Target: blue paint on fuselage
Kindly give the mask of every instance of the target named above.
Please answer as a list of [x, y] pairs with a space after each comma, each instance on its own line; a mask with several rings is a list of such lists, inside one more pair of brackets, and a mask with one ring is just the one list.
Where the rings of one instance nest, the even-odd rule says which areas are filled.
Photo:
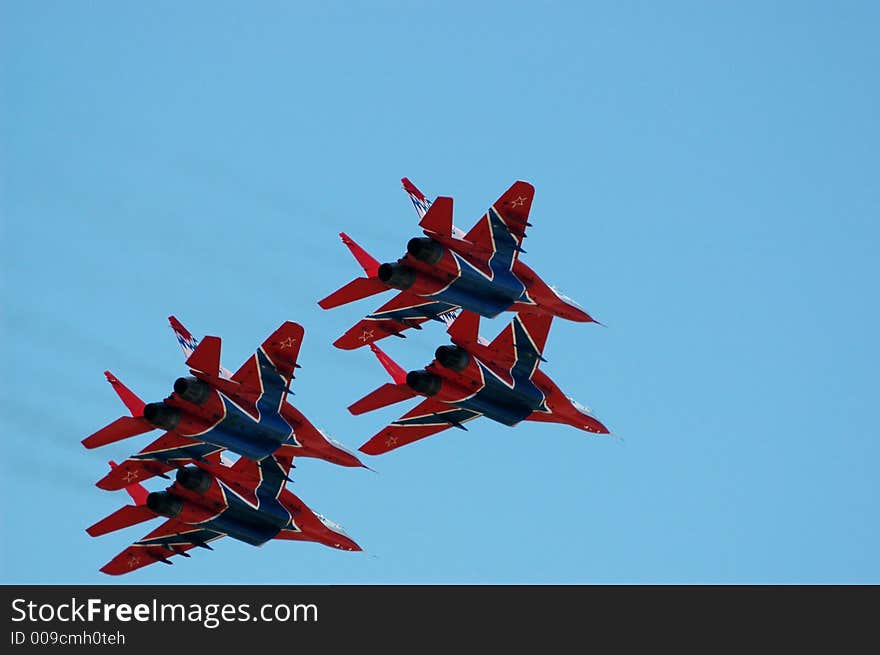
[[475, 360], [483, 377], [484, 386], [474, 395], [462, 401], [454, 403], [458, 407], [480, 413], [496, 421], [509, 426], [515, 425], [536, 410], [546, 410], [545, 397], [532, 380], [540, 355], [517, 315], [511, 323], [513, 327], [513, 339], [514, 361], [510, 371], [512, 385], [505, 383], [490, 367], [479, 360]]
[[237, 539], [253, 545], [259, 545], [276, 536], [280, 530], [290, 524], [291, 517], [289, 512], [278, 499], [287, 478], [285, 473], [274, 457], [268, 457], [258, 463], [260, 481], [255, 491], [257, 501], [255, 506], [245, 501], [222, 481], [218, 480], [227, 501], [227, 507], [221, 514], [199, 525], [212, 530], [223, 532]]
[[512, 426], [523, 420], [542, 405], [544, 400], [543, 394], [530, 379], [514, 375], [512, 387], [506, 384], [484, 364], [478, 361], [477, 363], [482, 373], [485, 384], [477, 393], [466, 399], [452, 404], [461, 408], [480, 413], [504, 425]]
[[263, 391], [256, 404], [258, 416], [257, 420], [241, 409], [221, 392], [220, 396], [226, 410], [226, 415], [214, 428], [198, 437], [224, 447], [250, 459], [259, 460], [274, 452], [281, 445], [289, 442], [293, 436], [293, 430], [280, 414], [280, 410], [286, 386], [285, 382], [263, 351], [259, 350], [256, 355]]
[[237, 495], [224, 485], [224, 489], [228, 506], [224, 511], [215, 517], [197, 525], [208, 529], [224, 533], [231, 537], [252, 545], [260, 545], [273, 538], [290, 522], [290, 515], [276, 500], [277, 508], [273, 505], [265, 506], [260, 502], [256, 508], [245, 502]]
[[492, 318], [509, 309], [516, 302], [526, 300], [525, 286], [512, 272], [514, 254], [518, 249], [518, 244], [494, 209], [490, 209], [488, 213], [492, 237], [494, 242], [495, 250], [487, 263], [492, 274], [488, 277], [459, 254], [451, 252], [458, 265], [460, 275], [444, 289], [430, 296], [446, 303], [454, 304], [488, 318]]
[[198, 438], [221, 446], [250, 459], [260, 460], [277, 450], [280, 445], [291, 442], [292, 437], [292, 427], [275, 411], [265, 411], [265, 407], [261, 408], [262, 400], [257, 404], [259, 420], [255, 419], [222, 394], [220, 394], [226, 410], [225, 418], [210, 430], [198, 436]]
[[247, 502], [222, 480], [217, 479], [226, 501], [226, 507], [220, 514], [200, 523], [192, 524], [204, 529], [225, 534], [236, 539], [252, 545], [260, 545], [273, 538], [284, 528], [291, 528], [291, 516], [288, 510], [278, 499], [287, 479], [285, 472], [274, 457], [268, 457], [257, 464], [261, 479], [255, 490], [256, 505]]
[[255, 419], [222, 393], [218, 392], [225, 409], [224, 418], [206, 432], [191, 437], [206, 443], [153, 453], [133, 456], [133, 459], [154, 460], [165, 462], [189, 458], [199, 460], [207, 453], [214, 452], [220, 447], [256, 461], [261, 460], [274, 452], [283, 444], [298, 445], [292, 428], [280, 414], [286, 383], [263, 351], [259, 350], [256, 355], [263, 392], [255, 403], [259, 419]]

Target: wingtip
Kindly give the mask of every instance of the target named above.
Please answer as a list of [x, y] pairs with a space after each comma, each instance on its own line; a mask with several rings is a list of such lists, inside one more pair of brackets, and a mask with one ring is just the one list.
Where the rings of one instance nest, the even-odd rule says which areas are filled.
[[420, 196], [422, 195], [418, 188], [410, 181], [408, 177], [404, 177], [400, 179], [404, 190], [408, 193], [412, 193]]
[[374, 456], [382, 453], [374, 446], [369, 443], [371, 442], [367, 442], [359, 447], [357, 451]]
[[179, 320], [173, 315], [168, 317], [169, 323], [173, 331], [181, 336], [186, 339], [191, 339], [194, 337]]
[[345, 339], [346, 335], [343, 335], [334, 341], [332, 345], [339, 349], [346, 350], [355, 350], [358, 346], [353, 344]]
[[115, 491], [117, 490], [105, 477], [95, 483], [95, 486], [100, 489], [107, 491]]
[[532, 183], [525, 180], [517, 180], [514, 185], [519, 185], [526, 191], [532, 195], [534, 195], [535, 191], [535, 187]]
[[607, 426], [597, 419], [591, 417], [592, 421], [591, 431], [597, 434], [601, 434], [610, 435], [611, 432]]

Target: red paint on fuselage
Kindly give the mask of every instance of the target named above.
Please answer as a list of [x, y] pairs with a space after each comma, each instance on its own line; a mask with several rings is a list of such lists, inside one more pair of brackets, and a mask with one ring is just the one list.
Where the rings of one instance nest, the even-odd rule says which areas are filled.
[[512, 307], [513, 311], [527, 310], [533, 312], [537, 310], [542, 313], [577, 322], [594, 322], [593, 318], [582, 309], [563, 300], [529, 267], [517, 259], [513, 268], [513, 272], [526, 287], [526, 293], [535, 304], [517, 303]]
[[579, 410], [548, 376], [540, 370], [536, 370], [532, 378], [533, 383], [541, 390], [545, 397], [545, 403], [550, 413], [538, 411], [532, 413], [527, 420], [561, 423], [574, 427], [581, 430], [597, 434], [608, 434], [609, 430], [597, 419]]
[[362, 551], [361, 547], [349, 537], [326, 526], [310, 508], [291, 492], [284, 488], [279, 499], [286, 508], [290, 511], [294, 522], [301, 532], [294, 532], [284, 531], [278, 535], [276, 539], [314, 541], [332, 548], [350, 551]]

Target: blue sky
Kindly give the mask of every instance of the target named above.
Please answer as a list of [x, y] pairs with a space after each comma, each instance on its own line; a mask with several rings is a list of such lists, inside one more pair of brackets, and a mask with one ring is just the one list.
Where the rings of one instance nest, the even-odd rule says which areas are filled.
[[[0, 5], [0, 95], [3, 339], [0, 583], [880, 583], [877, 402], [878, 160], [878, 9], [874, 3], [406, 3], [6, 2]], [[378, 474], [300, 459], [292, 488], [308, 505], [341, 523], [367, 552], [351, 555], [314, 544], [272, 543], [257, 549], [226, 538], [213, 552], [113, 579], [97, 569], [146, 530], [143, 525], [94, 540], [83, 529], [127, 500], [94, 487], [110, 457], [125, 458], [151, 436], [88, 452], [79, 440], [124, 412], [101, 372], [108, 368], [147, 400], [163, 398], [185, 367], [165, 317], [174, 313], [195, 333], [223, 336], [225, 366], [235, 368], [285, 319], [306, 328], [294, 403], [315, 423], [354, 448], [407, 409], [402, 405], [354, 418], [344, 407], [387, 379], [368, 351], [337, 351], [330, 342], [382, 300], [375, 298], [325, 312], [315, 302], [360, 271], [336, 236], [343, 229], [382, 261], [399, 258], [418, 221], [398, 180], [408, 175], [428, 194], [455, 197], [456, 224], [467, 229], [516, 178], [536, 185], [525, 261], [609, 327], [556, 321], [549, 338], [544, 369], [565, 391], [589, 405], [624, 443], [559, 426], [527, 423], [511, 429], [484, 420], [368, 461]], [[447, 336], [437, 325], [386, 346], [407, 369], [425, 365]], [[499, 332], [510, 316], [482, 323], [486, 337]]]

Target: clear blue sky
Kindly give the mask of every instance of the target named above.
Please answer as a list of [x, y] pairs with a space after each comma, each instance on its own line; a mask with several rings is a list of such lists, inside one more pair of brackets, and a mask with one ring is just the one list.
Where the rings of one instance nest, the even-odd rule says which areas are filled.
[[[2, 454], [0, 582], [6, 583], [845, 583], [880, 582], [878, 487], [878, 226], [880, 11], [875, 3], [787, 2], [423, 3], [3, 2], [0, 11], [0, 162], [2, 169]], [[516, 178], [536, 186], [525, 261], [609, 327], [557, 321], [550, 335], [544, 368], [565, 391], [591, 406], [625, 443], [553, 425], [474, 423], [369, 461], [379, 474], [300, 459], [292, 489], [312, 507], [341, 523], [368, 552], [354, 555], [311, 544], [272, 542], [258, 550], [227, 538], [212, 552], [114, 579], [97, 569], [146, 530], [144, 525], [94, 540], [83, 529], [127, 501], [93, 487], [109, 458], [125, 458], [151, 436], [88, 452], [79, 440], [125, 411], [101, 374], [107, 367], [147, 400], [161, 399], [185, 368], [165, 317], [176, 313], [194, 333], [223, 336], [225, 366], [235, 368], [282, 320], [296, 320], [307, 328], [294, 402], [308, 417], [353, 448], [406, 409], [405, 405], [354, 418], [344, 407], [387, 379], [368, 351], [342, 352], [330, 343], [379, 301], [374, 298], [325, 313], [315, 302], [360, 271], [335, 235], [344, 229], [381, 260], [396, 259], [417, 230], [414, 212], [398, 181], [408, 175], [428, 194], [455, 197], [456, 224], [467, 229]], [[386, 348], [406, 368], [422, 367], [447, 336], [436, 324]], [[507, 318], [483, 322], [484, 335], [497, 334]]]

